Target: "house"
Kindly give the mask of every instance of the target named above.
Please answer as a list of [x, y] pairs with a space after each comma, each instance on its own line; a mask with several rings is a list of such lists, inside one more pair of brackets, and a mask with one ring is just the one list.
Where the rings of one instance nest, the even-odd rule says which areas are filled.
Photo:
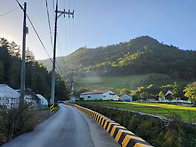
[[42, 107], [48, 107], [48, 101], [45, 99], [47, 98], [45, 98], [40, 94], [36, 94], [39, 99], [40, 99], [40, 103]]
[[25, 90], [25, 99], [27, 103], [32, 103], [33, 106], [40, 106], [41, 105], [41, 101], [37, 95], [29, 88], [28, 88], [26, 89]]
[[[5, 84], [0, 84], [0, 105], [4, 105], [5, 106], [9, 109], [13, 107], [18, 107], [19, 105], [20, 90], [15, 90], [7, 85]], [[34, 106], [41, 106], [41, 98], [38, 97], [34, 92], [29, 89], [25, 89], [25, 94], [24, 101], [27, 103], [31, 103], [33, 107]]]
[[173, 100], [172, 95], [171, 97], [172, 93], [171, 90], [168, 90], [166, 94], [165, 95], [165, 99], [168, 100]]
[[14, 107], [18, 107], [19, 103], [19, 98], [20, 94], [10, 87], [8, 85], [4, 84], [0, 84], [0, 105], [3, 105], [7, 107], [8, 108]]
[[80, 99], [87, 100], [117, 100], [117, 95], [113, 92], [110, 90], [103, 90], [101, 91], [88, 91], [80, 94]]
[[119, 102], [120, 101], [124, 101], [128, 102], [132, 101], [132, 97], [126, 94], [119, 94], [118, 97]]
[[[31, 103], [33, 107], [41, 106], [41, 100], [30, 88], [26, 88], [25, 91], [25, 95], [24, 99], [27, 104]], [[20, 93], [20, 89], [15, 91], [19, 92], [17, 93]]]

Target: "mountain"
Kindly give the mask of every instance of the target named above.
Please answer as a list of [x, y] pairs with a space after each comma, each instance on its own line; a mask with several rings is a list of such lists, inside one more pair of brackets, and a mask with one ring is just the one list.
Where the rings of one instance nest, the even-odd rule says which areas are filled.
[[[141, 36], [127, 42], [121, 43], [114, 45], [109, 45], [105, 47], [98, 47], [94, 49], [86, 48], [81, 48], [77, 50], [71, 54], [65, 57], [58, 57], [56, 60], [58, 64], [66, 75], [70, 75], [70, 69], [74, 69], [74, 75], [80, 77], [97, 75], [102, 76], [123, 76], [139, 74], [156, 73], [160, 74], [164, 74], [188, 80], [196, 80], [196, 51], [189, 51], [182, 50], [176, 47], [171, 45], [167, 45], [160, 43], [156, 40], [148, 36]], [[47, 60], [38, 61], [46, 65], [49, 70], [51, 70], [52, 65], [48, 58]]]

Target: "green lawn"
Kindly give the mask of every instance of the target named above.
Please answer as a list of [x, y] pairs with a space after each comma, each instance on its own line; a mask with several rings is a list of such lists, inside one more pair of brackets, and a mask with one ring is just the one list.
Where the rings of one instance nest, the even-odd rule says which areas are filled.
[[175, 105], [168, 104], [150, 103], [145, 103], [127, 102], [113, 102], [105, 101], [95, 102], [91, 102], [87, 101], [89, 102], [84, 102], [91, 105], [99, 105], [112, 107], [125, 109], [128, 110], [140, 112], [152, 114], [166, 117], [171, 118], [175, 117], [174, 116], [174, 113], [180, 115], [183, 121], [190, 121], [196, 122], [196, 107], [190, 107]]

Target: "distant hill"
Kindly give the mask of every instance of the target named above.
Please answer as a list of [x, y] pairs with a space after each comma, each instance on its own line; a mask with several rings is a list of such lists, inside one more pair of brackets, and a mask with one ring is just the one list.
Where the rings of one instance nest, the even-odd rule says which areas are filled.
[[[114, 45], [109, 45], [105, 47], [98, 47], [93, 49], [87, 48], [81, 48], [77, 50], [71, 54], [65, 57], [58, 57], [57, 61], [63, 72], [68, 76], [70, 76], [70, 69], [74, 69], [74, 76], [80, 77], [101, 76], [124, 76], [140, 74], [145, 74], [152, 73], [163, 74], [182, 79], [190, 80], [196, 80], [196, 51], [187, 51], [179, 49], [176, 47], [171, 45], [167, 45], [160, 43], [156, 40], [148, 36], [142, 36], [131, 40], [128, 42], [121, 43]], [[49, 59], [40, 61], [50, 70], [51, 70], [52, 65]]]
[[121, 90], [125, 88], [133, 90], [137, 90], [139, 86], [140, 87], [146, 87], [150, 85], [150, 84], [154, 84], [160, 87], [164, 85], [173, 85], [175, 81], [176, 82], [186, 85], [188, 81], [181, 79], [172, 77], [167, 75], [150, 73], [151, 74], [142, 74], [126, 76], [105, 77], [101, 77], [95, 76], [91, 77], [81, 78], [78, 83], [76, 83], [75, 87], [75, 91], [78, 92], [80, 87], [85, 88], [90, 88], [90, 90], [98, 90], [109, 89], [117, 93], [120, 93], [120, 89]]

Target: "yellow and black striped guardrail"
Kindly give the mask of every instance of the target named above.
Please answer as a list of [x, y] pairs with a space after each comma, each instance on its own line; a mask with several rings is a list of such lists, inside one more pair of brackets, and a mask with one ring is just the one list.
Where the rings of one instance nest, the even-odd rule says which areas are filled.
[[54, 110], [54, 104], [51, 104], [51, 112], [55, 111]]
[[86, 108], [80, 106], [72, 103], [64, 103], [64, 104], [73, 106], [79, 110], [87, 114], [95, 120], [115, 139], [116, 143], [117, 142], [123, 147], [152, 147], [152, 145], [151, 145], [141, 138], [135, 135], [135, 134], [128, 130], [124, 127], [117, 123], [104, 116], [101, 114]]

